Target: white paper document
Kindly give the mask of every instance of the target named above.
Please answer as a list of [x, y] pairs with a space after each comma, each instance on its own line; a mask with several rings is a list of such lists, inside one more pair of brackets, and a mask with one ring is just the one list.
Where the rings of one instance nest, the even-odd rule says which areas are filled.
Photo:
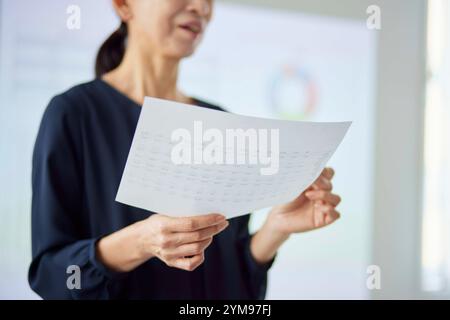
[[329, 122], [325, 123], [276, 120], [244, 116], [176, 102], [146, 97], [140, 116], [115, 201], [154, 212], [171, 216], [191, 216], [212, 213], [220, 213], [229, 218], [249, 213], [256, 210], [291, 201], [315, 181], [346, 134], [351, 122]]

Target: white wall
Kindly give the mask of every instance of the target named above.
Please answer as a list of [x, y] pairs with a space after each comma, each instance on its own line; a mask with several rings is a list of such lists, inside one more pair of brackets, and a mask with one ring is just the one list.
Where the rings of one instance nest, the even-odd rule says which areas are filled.
[[425, 46], [426, 2], [421, 0], [407, 1], [384, 1], [384, 31], [380, 35], [378, 98], [377, 137], [375, 187], [375, 206], [373, 248], [373, 261], [382, 268], [382, 290], [374, 293], [374, 298], [419, 298], [422, 294], [420, 288], [420, 237], [423, 162], [422, 160], [423, 144], [425, 69]]

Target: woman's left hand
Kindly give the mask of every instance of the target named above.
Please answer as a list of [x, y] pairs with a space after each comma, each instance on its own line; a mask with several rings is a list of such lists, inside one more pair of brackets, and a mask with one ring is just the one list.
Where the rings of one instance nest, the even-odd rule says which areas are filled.
[[332, 185], [331, 181], [335, 171], [331, 168], [325, 168], [315, 182], [295, 199], [291, 202], [273, 207], [267, 219], [266, 223], [270, 225], [270, 229], [276, 232], [287, 236], [293, 233], [303, 232], [312, 230], [323, 227], [332, 223], [338, 219], [341, 215], [336, 210], [336, 206], [340, 203], [341, 199], [338, 195], [332, 193]]

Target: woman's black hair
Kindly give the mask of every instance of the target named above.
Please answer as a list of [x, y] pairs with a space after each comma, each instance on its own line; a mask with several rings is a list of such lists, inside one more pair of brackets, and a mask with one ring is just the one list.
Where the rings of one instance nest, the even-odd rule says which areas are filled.
[[95, 70], [96, 77], [100, 77], [104, 74], [116, 68], [121, 62], [125, 54], [126, 40], [128, 32], [127, 24], [124, 22], [122, 22], [118, 29], [107, 38], [107, 39], [101, 46], [96, 57]]

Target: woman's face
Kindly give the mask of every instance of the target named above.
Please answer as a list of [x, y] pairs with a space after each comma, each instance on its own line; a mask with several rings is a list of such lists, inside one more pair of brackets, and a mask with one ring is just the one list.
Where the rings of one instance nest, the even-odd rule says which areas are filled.
[[164, 56], [181, 59], [192, 54], [201, 40], [212, 15], [213, 0], [127, 0], [130, 13], [128, 21], [129, 37], [150, 48], [154, 52]]

